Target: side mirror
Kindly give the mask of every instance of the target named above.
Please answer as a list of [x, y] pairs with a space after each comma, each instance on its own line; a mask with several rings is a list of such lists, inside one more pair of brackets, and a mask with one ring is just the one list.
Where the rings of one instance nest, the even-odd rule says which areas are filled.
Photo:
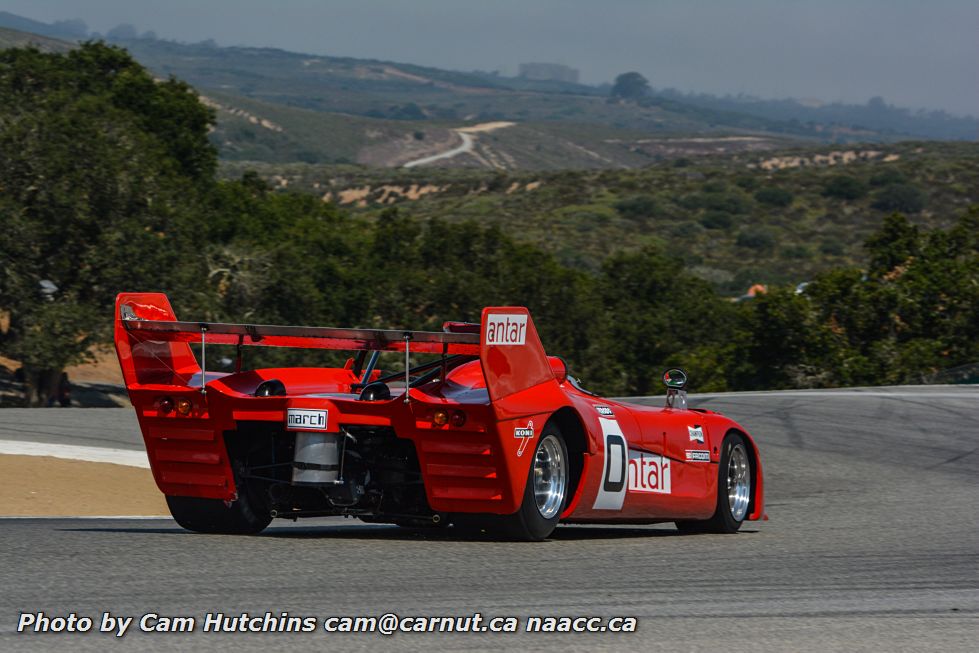
[[688, 382], [688, 378], [686, 374], [682, 369], [674, 368], [666, 371], [663, 376], [663, 381], [667, 388], [666, 404], [666, 408], [687, 409], [687, 394], [685, 389]]
[[663, 376], [663, 381], [667, 388], [673, 390], [682, 390], [686, 388], [688, 382], [688, 378], [686, 374], [682, 369], [674, 368], [666, 371]]

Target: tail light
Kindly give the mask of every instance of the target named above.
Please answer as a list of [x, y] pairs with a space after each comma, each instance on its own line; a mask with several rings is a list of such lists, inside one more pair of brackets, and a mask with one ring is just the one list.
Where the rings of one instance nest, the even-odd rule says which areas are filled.
[[455, 427], [460, 427], [464, 426], [467, 420], [467, 417], [464, 411], [460, 410], [455, 410], [452, 414], [450, 420], [451, 425]]
[[157, 408], [159, 413], [164, 415], [168, 414], [173, 411], [174, 407], [174, 403], [171, 397], [160, 397], [157, 402]]
[[185, 416], [189, 414], [192, 408], [192, 404], [191, 400], [185, 397], [177, 398], [176, 405], [176, 409], [178, 413]]
[[433, 416], [433, 424], [437, 426], [442, 426], [446, 425], [449, 421], [449, 415], [447, 411], [443, 410], [436, 410]]

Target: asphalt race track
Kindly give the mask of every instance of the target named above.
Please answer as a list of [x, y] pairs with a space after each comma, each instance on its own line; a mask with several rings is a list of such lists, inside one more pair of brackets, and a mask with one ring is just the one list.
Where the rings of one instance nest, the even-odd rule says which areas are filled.
[[[450, 530], [426, 534], [335, 519], [272, 527], [260, 537], [201, 536], [185, 533], [169, 520], [0, 519], [0, 650], [264, 650], [496, 650], [501, 647], [537, 650], [860, 651], [976, 650], [979, 627], [979, 387], [931, 387], [692, 396], [691, 405], [722, 411], [741, 421], [759, 441], [763, 457], [770, 521], [749, 524], [736, 536], [681, 536], [669, 525], [646, 527], [560, 527], [550, 542], [534, 544], [460, 540]], [[195, 616], [213, 612], [327, 617], [334, 615], [402, 615], [567, 616], [637, 616], [639, 631], [629, 634], [331, 634], [327, 632], [274, 634], [142, 633], [134, 625], [122, 640], [94, 632], [82, 635], [14, 633], [19, 613], [43, 610], [50, 617], [76, 614], [100, 619], [101, 614]], [[0, 412], [0, 438], [123, 447], [140, 447], [134, 418], [128, 409], [52, 409]]]

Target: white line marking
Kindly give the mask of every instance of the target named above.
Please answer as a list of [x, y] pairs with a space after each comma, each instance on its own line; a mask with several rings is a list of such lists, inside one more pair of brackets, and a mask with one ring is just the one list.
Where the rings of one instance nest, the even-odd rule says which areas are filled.
[[114, 464], [149, 469], [149, 464], [146, 452], [141, 451], [33, 442], [4, 440], [0, 440], [0, 454], [13, 455], [44, 456], [62, 459], [90, 462]]

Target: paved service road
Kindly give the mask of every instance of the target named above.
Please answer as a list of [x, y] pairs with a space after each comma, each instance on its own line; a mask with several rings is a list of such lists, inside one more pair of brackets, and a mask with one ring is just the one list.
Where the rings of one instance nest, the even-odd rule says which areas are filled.
[[[979, 624], [979, 387], [931, 387], [815, 392], [753, 393], [691, 397], [691, 405], [723, 411], [742, 422], [759, 440], [765, 467], [770, 522], [750, 523], [736, 536], [680, 536], [668, 525], [649, 527], [560, 527], [550, 541], [538, 544], [462, 540], [447, 532], [426, 535], [347, 520], [325, 520], [273, 527], [260, 537], [199, 536], [182, 532], [171, 521], [99, 520], [0, 520], [0, 651], [75, 648], [83, 650], [243, 649], [336, 650], [487, 650], [505, 647], [539, 650], [672, 650], [723, 651], [874, 650], [974, 650]], [[51, 616], [154, 613], [202, 618], [207, 612], [289, 613], [294, 616], [379, 615], [389, 611], [404, 615], [629, 615], [640, 619], [634, 634], [409, 634], [382, 635], [296, 634], [202, 634], [129, 633], [118, 643], [96, 632], [80, 636], [13, 633], [20, 612], [38, 610]], [[51, 410], [29, 420], [3, 421], [0, 438], [59, 438], [72, 429], [55, 423], [63, 414], [82, 437], [134, 442], [134, 421], [124, 410]]]

